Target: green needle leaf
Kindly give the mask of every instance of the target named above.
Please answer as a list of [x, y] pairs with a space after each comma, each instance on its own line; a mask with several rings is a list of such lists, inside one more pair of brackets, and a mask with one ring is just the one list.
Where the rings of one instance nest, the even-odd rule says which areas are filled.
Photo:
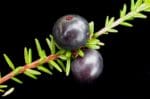
[[43, 58], [44, 57], [46, 56], [43, 56], [43, 51], [41, 47], [40, 43], [38, 39], [35, 39], [36, 46], [38, 53], [39, 57]]
[[24, 50], [24, 59], [26, 64], [28, 64], [32, 62], [32, 49], [30, 47], [29, 50], [25, 47]]
[[23, 82], [19, 79], [15, 77], [11, 78], [12, 80], [20, 84], [23, 84]]
[[28, 52], [26, 46], [24, 49], [24, 55], [25, 63], [28, 64]]
[[48, 63], [55, 68], [60, 72], [62, 72], [62, 70], [59, 66], [55, 61], [50, 60]]
[[39, 71], [31, 69], [29, 69], [25, 70], [31, 74], [36, 75], [41, 75], [41, 73]]
[[[46, 42], [47, 42], [47, 44], [51, 52], [51, 54], [55, 54], [55, 45], [56, 44], [52, 35], [50, 35], [50, 39], [49, 38], [46, 38]], [[57, 45], [58, 49], [61, 48]], [[51, 39], [51, 40], [50, 39]]]
[[63, 60], [67, 60], [67, 57], [64, 55], [60, 55], [59, 58]]
[[1, 89], [0, 88], [0, 92], [3, 93], [5, 91]]
[[46, 53], [45, 50], [42, 50], [41, 53], [42, 58], [45, 58], [46, 57]]
[[115, 29], [109, 29], [108, 32], [115, 33], [117, 33], [119, 31]]
[[51, 40], [50, 42], [49, 38], [46, 38], [46, 42], [52, 54], [51, 44]]
[[29, 48], [28, 59], [29, 57], [28, 62], [28, 64], [32, 62], [32, 50], [33, 49]]
[[91, 39], [87, 41], [87, 44], [98, 44], [100, 41], [97, 39]]
[[109, 16], [107, 16], [105, 22], [105, 26], [107, 26], [109, 22]]
[[66, 57], [69, 58], [71, 57], [71, 51], [69, 49], [66, 53]]
[[94, 22], [93, 21], [89, 23], [89, 25], [90, 37], [92, 37], [94, 32]]
[[115, 19], [115, 17], [112, 17], [109, 21], [107, 25], [107, 27], [110, 27], [113, 23]]
[[105, 45], [103, 42], [99, 41], [98, 45], [103, 46]]
[[43, 50], [42, 49], [38, 39], [36, 37], [35, 41], [38, 52], [39, 51]]
[[52, 55], [53, 54], [55, 54], [55, 44], [54, 39], [52, 35], [50, 35], [51, 41], [51, 45], [50, 46]]
[[130, 10], [133, 11], [134, 11], [135, 7], [135, 3], [134, 0], [131, 0], [131, 6]]
[[123, 22], [121, 23], [120, 24], [120, 25], [128, 27], [133, 27], [133, 25], [127, 22]]
[[63, 62], [60, 60], [58, 59], [56, 60], [59, 65], [60, 65], [64, 72], [65, 72], [65, 66]]
[[136, 10], [141, 4], [142, 6], [143, 0], [137, 0], [137, 1], [134, 7], [135, 7]]
[[62, 49], [54, 40], [56, 46], [59, 50]]
[[50, 75], [54, 74], [50, 71], [50, 70], [43, 66], [38, 66], [37, 69], [41, 71]]
[[147, 16], [143, 14], [139, 13], [138, 13], [133, 16], [136, 18], [143, 18], [143, 19], [147, 18]]
[[0, 89], [5, 88], [9, 87], [6, 85], [0, 85]]
[[100, 46], [91, 44], [86, 44], [86, 47], [92, 49], [100, 49]]
[[57, 54], [61, 55], [65, 53], [65, 50], [64, 49], [60, 49], [57, 53]]
[[123, 9], [120, 13], [120, 17], [124, 17], [127, 11], [127, 6], [128, 5], [124, 4]]
[[19, 66], [12, 72], [16, 75], [18, 75], [20, 71], [23, 67], [21, 66]]
[[70, 70], [70, 66], [71, 68], [70, 64], [71, 66], [71, 59], [69, 58], [67, 59], [66, 68], [66, 76], [69, 76]]
[[84, 52], [80, 49], [78, 51], [79, 56], [83, 57], [84, 56]]
[[71, 55], [71, 51], [69, 49], [66, 53], [67, 61], [66, 66], [66, 70], [65, 70], [66, 72], [66, 76], [69, 76], [70, 70], [70, 62], [71, 58], [70, 60]]
[[14, 70], [15, 68], [14, 64], [13, 63], [10, 59], [6, 54], [3, 54], [5, 59], [5, 60], [11, 69]]
[[13, 87], [9, 89], [2, 95], [4, 97], [9, 95], [16, 89]]
[[37, 77], [31, 73], [27, 71], [25, 71], [24, 74], [29, 77], [33, 79], [37, 79]]

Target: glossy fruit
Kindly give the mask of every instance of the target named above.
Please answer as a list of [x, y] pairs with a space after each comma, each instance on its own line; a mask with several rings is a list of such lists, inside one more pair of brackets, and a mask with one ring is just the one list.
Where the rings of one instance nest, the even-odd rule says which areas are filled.
[[90, 82], [94, 80], [99, 77], [102, 72], [103, 68], [103, 59], [101, 55], [98, 51], [91, 49], [86, 49], [84, 53], [85, 53], [84, 57], [79, 57], [72, 62], [71, 67], [71, 68], [73, 75], [76, 79], [77, 80], [83, 82]]
[[77, 49], [86, 44], [86, 42], [88, 35], [89, 30], [88, 27], [88, 22], [82, 17], [78, 15], [68, 15], [64, 16], [59, 19], [58, 19], [54, 25], [53, 30], [53, 35], [55, 40], [57, 44], [63, 48], [68, 49]]

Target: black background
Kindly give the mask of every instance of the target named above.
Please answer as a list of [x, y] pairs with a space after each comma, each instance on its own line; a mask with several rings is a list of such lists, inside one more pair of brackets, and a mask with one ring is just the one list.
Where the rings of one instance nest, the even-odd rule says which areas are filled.
[[[15, 92], [7, 97], [14, 98], [47, 97], [52, 99], [57, 98], [87, 98], [85, 97], [94, 99], [96, 97], [100, 99], [106, 99], [110, 97], [109, 99], [117, 98], [120, 99], [124, 99], [128, 97], [141, 97], [143, 98], [149, 95], [150, 72], [149, 55], [149, 41], [150, 43], [149, 37], [150, 29], [149, 31], [150, 20], [150, 16], [145, 20], [140, 19], [136, 19], [133, 21], [134, 27], [130, 28], [118, 26], [119, 34], [114, 34], [104, 35], [99, 38], [103, 41], [106, 45], [99, 50], [103, 56], [104, 60], [104, 69], [102, 74], [94, 83], [90, 84], [80, 84], [73, 80], [72, 75], [65, 77], [65, 74], [55, 71], [53, 76], [43, 75], [37, 80], [33, 80], [29, 78], [22, 75], [21, 77], [25, 83], [22, 85], [17, 85], [10, 81], [9, 84], [16, 87]], [[52, 1], [43, 3], [39, 2], [9, 2], [1, 3], [0, 16], [0, 71], [5, 74], [5, 73], [10, 72], [2, 56], [3, 53], [7, 53], [13, 60], [16, 65], [24, 65], [23, 52], [24, 46], [32, 47], [34, 51], [33, 50], [34, 59], [37, 59], [36, 51], [34, 42], [34, 38], [38, 38], [45, 49], [47, 49], [45, 41], [45, 38], [48, 37], [51, 32], [54, 22], [60, 17], [66, 14], [78, 14], [86, 18], [89, 22], [94, 20], [95, 24], [95, 31], [97, 31], [104, 26], [105, 19], [107, 15], [112, 16], [119, 17], [119, 13], [120, 9], [124, 3], [127, 3], [129, 7], [129, 0], [106, 0], [104, 1], [83, 1], [83, 5], [78, 1], [63, 1], [63, 4], [59, 1], [54, 2]], [[149, 16], [150, 14], [146, 14]]]

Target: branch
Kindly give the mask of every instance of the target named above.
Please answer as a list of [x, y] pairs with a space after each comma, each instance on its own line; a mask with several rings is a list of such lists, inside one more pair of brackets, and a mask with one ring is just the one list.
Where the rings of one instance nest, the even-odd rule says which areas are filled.
[[[41, 64], [41, 59], [39, 59], [37, 60], [32, 62], [32, 63], [24, 65], [18, 72], [19, 72], [19, 74], [25, 73], [24, 72], [28, 69], [35, 68]], [[8, 74], [1, 78], [0, 79], [0, 84], [2, 84], [7, 81], [18, 74], [14, 73], [14, 71], [13, 71], [9, 73]], [[55, 55], [51, 55], [47, 56], [43, 61], [42, 59], [42, 63], [46, 63], [51, 60], [54, 60], [58, 58], [58, 55], [57, 55], [53, 54]]]
[[131, 0], [131, 3], [130, 10], [127, 14], [126, 11], [127, 13], [127, 8], [126, 4], [124, 4], [123, 8], [120, 12], [120, 18], [119, 18], [115, 21], [114, 22], [115, 18], [114, 17], [110, 18], [107, 16], [106, 19], [105, 23], [105, 27], [98, 31], [95, 35], [97, 37], [103, 34], [108, 34], [110, 32], [118, 32], [118, 30], [114, 29], [116, 26], [120, 25], [130, 27], [134, 26], [130, 23], [128, 21], [132, 20], [136, 18], [140, 18], [144, 19], [148, 17], [141, 12], [150, 12], [150, 2], [149, 0], [145, 1], [147, 0], [137, 0], [135, 3], [134, 0]]
[[[58, 70], [60, 72], [62, 72], [62, 68], [66, 73], [66, 76], [68, 76], [70, 72], [70, 66], [71, 60], [75, 58], [79, 55], [81, 57], [85, 56], [84, 55], [84, 51], [82, 49], [86, 48], [93, 49], [100, 49], [100, 47], [104, 45], [97, 37], [98, 37], [103, 34], [114, 33], [119, 31], [113, 28], [117, 27], [115, 26], [121, 25], [129, 27], [132, 27], [133, 25], [131, 23], [127, 22], [136, 18], [146, 18], [148, 17], [141, 12], [150, 12], [150, 0], [135, 0], [131, 0], [131, 4], [129, 12], [127, 14], [127, 6], [128, 5], [124, 4], [123, 8], [120, 12], [120, 17], [116, 20], [115, 21], [115, 17], [108, 18], [110, 17], [106, 16], [105, 27], [95, 33], [94, 30], [94, 22], [89, 23], [89, 38], [86, 43], [87, 44], [79, 49], [75, 50], [75, 52], [68, 50], [63, 49], [56, 44], [55, 41], [51, 35], [50, 36], [49, 38], [46, 38], [46, 42], [50, 50], [51, 54], [51, 55], [46, 56], [46, 51], [43, 49], [42, 48], [38, 39], [35, 39], [36, 47], [40, 58], [32, 62], [32, 52], [31, 48], [27, 49], [25, 46], [24, 53], [25, 64], [24, 66], [20, 66], [15, 68], [15, 66], [8, 56], [5, 54], [4, 53], [4, 57], [7, 63], [12, 70], [11, 72], [2, 77], [1, 76], [1, 71], [0, 74], [0, 92], [6, 92], [4, 94], [3, 96], [5, 96], [11, 93], [14, 89], [15, 88], [10, 88], [10, 90], [6, 91], [2, 88], [7, 88], [7, 85], [2, 85], [2, 84], [11, 79], [17, 82], [18, 83], [22, 83], [22, 81], [15, 77], [15, 76], [19, 74], [23, 74], [23, 73], [32, 78], [36, 79], [36, 75], [40, 75], [41, 73], [38, 71], [46, 72], [44, 73], [52, 74], [50, 70], [43, 66], [43, 64], [48, 63], [49, 64], [51, 69], [54, 68]], [[33, 68], [36, 68], [36, 66], [39, 71], [35, 70], [31, 69]], [[66, 63], [65, 65], [63, 64]]]

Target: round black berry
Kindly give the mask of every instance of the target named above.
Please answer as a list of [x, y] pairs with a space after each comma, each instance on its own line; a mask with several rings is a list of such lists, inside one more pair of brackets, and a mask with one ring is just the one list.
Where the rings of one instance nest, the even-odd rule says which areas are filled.
[[72, 62], [71, 67], [71, 68], [73, 75], [76, 79], [77, 80], [83, 82], [90, 82], [94, 80], [99, 77], [102, 72], [103, 68], [103, 59], [101, 55], [98, 51], [91, 49], [87, 49], [86, 48], [84, 57], [79, 57]]
[[57, 44], [63, 48], [72, 50], [73, 49], [77, 49], [86, 44], [86, 41], [88, 37], [89, 28], [88, 27], [88, 22], [82, 17], [78, 15], [68, 15], [64, 16], [58, 19], [54, 25], [53, 30], [53, 35], [55, 40]]

